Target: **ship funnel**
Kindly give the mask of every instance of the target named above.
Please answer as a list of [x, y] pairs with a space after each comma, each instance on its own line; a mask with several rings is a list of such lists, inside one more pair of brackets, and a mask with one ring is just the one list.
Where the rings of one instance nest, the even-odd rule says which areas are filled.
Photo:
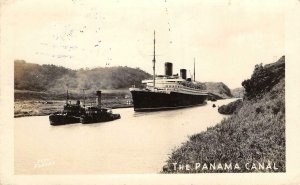
[[101, 91], [96, 91], [97, 99], [96, 97], [97, 106], [100, 107], [101, 107]]
[[187, 70], [185, 69], [180, 69], [180, 76], [182, 79], [186, 79], [187, 75]]
[[173, 72], [173, 67], [172, 69], [173, 65], [173, 64], [169, 62], [165, 62], [165, 75], [168, 76], [172, 76]]

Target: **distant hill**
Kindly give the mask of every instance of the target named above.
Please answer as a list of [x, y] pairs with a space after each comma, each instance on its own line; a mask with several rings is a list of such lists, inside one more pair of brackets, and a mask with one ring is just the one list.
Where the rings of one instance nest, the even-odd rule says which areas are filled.
[[226, 85], [222, 82], [205, 82], [206, 87], [208, 92], [215, 94], [223, 98], [229, 98], [233, 97], [230, 90], [227, 85]]
[[90, 69], [84, 69], [74, 70], [59, 66], [53, 65], [43, 65], [28, 63], [23, 60], [15, 60], [14, 77], [14, 83], [15, 89], [21, 90], [42, 91], [62, 92], [66, 91], [67, 87], [74, 90], [87, 89], [93, 91], [97, 89], [122, 89], [131, 87], [133, 85], [139, 86], [142, 80], [146, 79], [152, 76], [139, 68], [121, 67], [101, 67]]
[[231, 89], [231, 94], [232, 92], [233, 97], [238, 98], [243, 98], [245, 91], [246, 90], [242, 87], [238, 87], [240, 88]]

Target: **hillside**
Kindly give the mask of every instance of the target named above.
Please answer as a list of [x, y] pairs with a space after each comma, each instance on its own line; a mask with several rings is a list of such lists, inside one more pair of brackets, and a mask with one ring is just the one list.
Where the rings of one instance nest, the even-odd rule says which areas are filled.
[[245, 98], [248, 99], [261, 98], [266, 92], [270, 92], [273, 87], [277, 84], [285, 77], [285, 72], [284, 74], [285, 68], [285, 58], [283, 55], [277, 62], [263, 66], [262, 64], [256, 65], [253, 74], [252, 73], [251, 79], [246, 80], [242, 82], [242, 85], [245, 89]]
[[218, 95], [219, 97], [226, 98], [231, 98], [232, 96], [230, 89], [222, 82], [205, 82], [206, 87], [208, 92]]
[[104, 68], [102, 67], [91, 69], [84, 69], [74, 70], [66, 68], [60, 66], [50, 65], [40, 65], [36, 64], [28, 63], [22, 60], [16, 60], [15, 62], [14, 75], [15, 73], [14, 82], [15, 89], [23, 90], [38, 91], [65, 92], [67, 88], [75, 90], [86, 89], [93, 91], [97, 89], [121, 89], [128, 88], [135, 84], [138, 86], [143, 79], [149, 78], [152, 76], [138, 68], [122, 67], [108, 67]]
[[[260, 65], [256, 65], [253, 74], [250, 79], [244, 81], [242, 84], [245, 89], [245, 96], [240, 109], [230, 117], [213, 127], [208, 128], [204, 132], [191, 136], [188, 141], [179, 148], [173, 151], [171, 155], [163, 169], [163, 173], [200, 173], [223, 172], [286, 172], [286, 160], [285, 149], [286, 145], [285, 134], [285, 57], [283, 56], [277, 62], [264, 66]], [[191, 168], [191, 170], [174, 170], [172, 163], [184, 164], [183, 165], [189, 164], [193, 165], [195, 162], [203, 164], [219, 164], [232, 163], [232, 165], [239, 164], [240, 169], [228, 169], [221, 168], [214, 170], [206, 170], [202, 168]], [[271, 162], [273, 167], [269, 168], [259, 169], [259, 163], [267, 166]], [[251, 169], [246, 169], [246, 164], [250, 164]], [[256, 164], [255, 168], [252, 164]]]
[[232, 96], [236, 98], [243, 98], [245, 91], [246, 90], [242, 87], [239, 88], [231, 89]]

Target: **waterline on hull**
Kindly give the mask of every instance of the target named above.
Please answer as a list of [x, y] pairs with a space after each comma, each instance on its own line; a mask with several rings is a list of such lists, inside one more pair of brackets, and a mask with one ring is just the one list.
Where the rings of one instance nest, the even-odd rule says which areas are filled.
[[134, 108], [134, 110], [138, 112], [151, 111], [167, 110], [178, 109], [192, 107], [205, 105], [207, 104], [205, 101], [204, 103], [192, 105], [183, 106], [169, 107], [163, 107], [147, 108]]

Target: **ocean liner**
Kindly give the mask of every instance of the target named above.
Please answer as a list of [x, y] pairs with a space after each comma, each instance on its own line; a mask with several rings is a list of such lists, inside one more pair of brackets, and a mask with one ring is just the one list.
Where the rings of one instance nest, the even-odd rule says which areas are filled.
[[194, 74], [193, 79], [187, 77], [187, 69], [180, 69], [180, 77], [178, 74], [174, 75], [173, 72], [173, 64], [169, 62], [165, 63], [165, 75], [155, 75], [155, 65], [156, 61], [155, 56], [155, 31], [154, 33], [154, 45], [153, 72], [153, 79], [142, 80], [143, 88], [139, 88], [133, 87], [129, 89], [132, 95], [134, 110], [137, 111], [149, 111], [169, 109], [184, 108], [204, 104], [208, 95], [207, 91], [205, 89], [205, 85], [195, 81], [195, 60], [194, 63]]

